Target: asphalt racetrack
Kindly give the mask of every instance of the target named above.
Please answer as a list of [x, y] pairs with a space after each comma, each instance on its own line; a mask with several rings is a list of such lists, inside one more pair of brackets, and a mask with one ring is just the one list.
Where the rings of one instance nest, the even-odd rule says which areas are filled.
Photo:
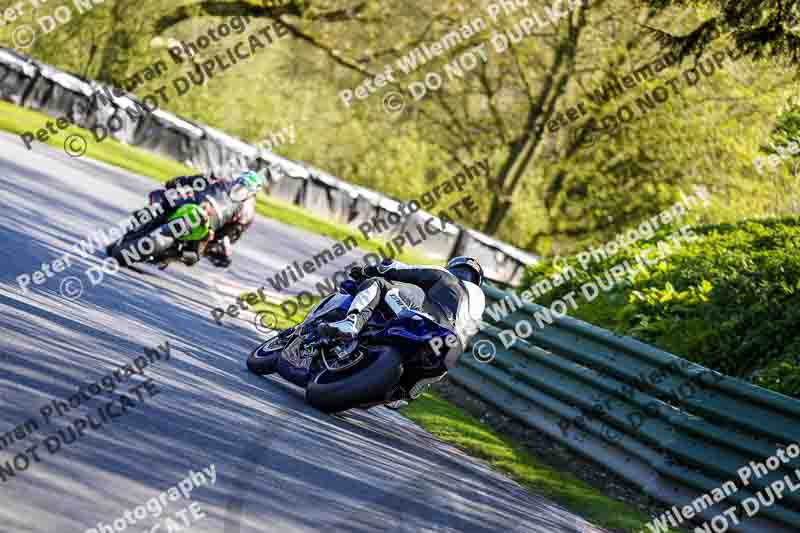
[[[263, 337], [247, 318], [225, 318], [223, 327], [211, 321], [210, 308], [229, 303], [242, 291], [259, 287], [267, 274], [330, 245], [327, 239], [260, 218], [236, 246], [232, 268], [222, 272], [205, 261], [195, 269], [172, 265], [164, 273], [145, 265], [145, 275], [127, 271], [107, 275], [94, 286], [85, 271], [105, 258], [100, 250], [86, 260], [72, 254], [71, 266], [22, 294], [15, 279], [59, 258], [94, 231], [111, 227], [141, 205], [156, 182], [90, 160], [72, 159], [63, 152], [38, 143], [30, 153], [15, 136], [0, 134], [0, 242], [2, 249], [0, 291], [0, 434], [5, 435], [32, 419], [38, 428], [0, 449], [0, 532], [82, 533], [111, 523], [195, 472], [214, 465], [216, 481], [193, 489], [189, 499], [169, 501], [162, 514], [128, 522], [125, 531], [242, 533], [247, 532], [480, 532], [587, 533], [600, 531], [559, 506], [523, 491], [519, 486], [453, 448], [443, 444], [398, 415], [382, 407], [333, 417], [322, 414], [304, 404], [303, 391], [276, 378], [262, 378], [246, 372], [245, 358]], [[69, 442], [50, 453], [45, 439], [75, 426], [75, 420], [97, 412], [113, 398], [106, 391], [45, 422], [41, 409], [55, 400], [65, 402], [84, 384], [93, 383], [168, 341], [170, 358], [157, 360], [119, 386], [118, 394], [149, 378], [153, 396], [140, 387], [136, 406]], [[83, 293], [72, 300], [58, 292], [66, 276], [81, 280]], [[205, 518], [190, 518], [189, 527], [176, 514], [195, 501]], [[314, 276], [292, 288], [296, 291], [313, 286]]]

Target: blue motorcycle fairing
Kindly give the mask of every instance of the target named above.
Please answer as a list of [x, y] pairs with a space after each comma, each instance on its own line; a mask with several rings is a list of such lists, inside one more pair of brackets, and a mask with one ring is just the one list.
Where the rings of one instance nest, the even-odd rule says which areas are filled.
[[311, 377], [311, 373], [308, 370], [296, 367], [290, 364], [287, 360], [282, 357], [279, 357], [276, 369], [279, 375], [288, 381], [296, 385], [304, 388], [308, 383]]
[[[379, 312], [374, 313], [365, 327], [363, 337], [386, 339], [392, 339], [407, 344], [428, 344], [436, 337], [444, 338], [453, 334], [451, 330], [440, 325], [427, 316], [420, 314], [413, 310], [406, 309], [401, 311], [398, 316], [386, 321]], [[338, 311], [342, 318], [349, 308], [354, 296], [338, 290], [315, 306], [303, 322], [301, 332], [308, 343], [316, 343], [323, 339], [317, 332], [316, 328], [324, 317]], [[276, 370], [285, 380], [304, 388], [308, 383], [312, 376], [309, 370], [293, 366], [284, 357], [279, 357]]]
[[382, 337], [397, 337], [415, 343], [430, 343], [433, 338], [440, 337], [446, 337], [454, 332], [442, 326], [431, 319], [412, 310], [402, 310], [398, 317], [388, 322], [385, 326], [385, 330], [378, 335]]

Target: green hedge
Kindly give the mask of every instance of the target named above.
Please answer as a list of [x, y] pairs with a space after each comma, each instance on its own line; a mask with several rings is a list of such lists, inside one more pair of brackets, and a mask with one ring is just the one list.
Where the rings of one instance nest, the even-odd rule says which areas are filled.
[[[692, 228], [699, 239], [684, 244], [657, 264], [622, 281], [593, 301], [577, 298], [578, 306], [574, 316], [592, 323], [636, 338], [721, 372], [751, 381], [763, 387], [800, 398], [800, 217], [789, 218], [739, 222], [735, 224], [709, 225]], [[583, 271], [574, 256], [566, 261], [577, 272], [563, 283], [538, 299], [538, 303], [546, 305], [600, 276], [611, 267], [627, 260], [633, 262], [636, 255], [666, 237], [670, 231], [661, 231], [652, 239], [638, 243], [607, 259], [589, 265]], [[542, 262], [526, 272], [524, 285], [528, 287], [560, 270], [551, 262]]]

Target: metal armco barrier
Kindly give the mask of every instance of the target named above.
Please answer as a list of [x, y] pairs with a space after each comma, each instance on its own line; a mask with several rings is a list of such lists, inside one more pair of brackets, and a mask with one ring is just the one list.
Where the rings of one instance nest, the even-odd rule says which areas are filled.
[[[761, 492], [768, 501], [767, 486], [788, 476], [796, 489], [800, 484], [795, 468], [800, 468], [800, 458], [791, 461], [745, 486], [736, 470], [776, 455], [777, 448], [800, 442], [800, 402], [719, 373], [627, 337], [620, 336], [569, 317], [549, 314], [549, 309], [533, 304], [525, 304], [496, 322], [485, 312], [485, 325], [450, 376], [458, 384], [515, 419], [539, 431], [637, 485], [653, 497], [672, 506], [674, 518], [688, 505], [697, 511], [693, 524], [685, 520], [682, 525], [691, 531], [736, 505], [737, 526], [731, 519], [729, 531], [754, 532], [795, 532], [800, 530], [800, 491], [784, 490], [782, 497], [749, 517], [741, 502]], [[497, 349], [496, 359], [483, 364], [472, 355], [472, 347], [482, 341], [491, 341]], [[506, 349], [500, 334], [502, 330], [513, 330], [516, 325], [522, 336]], [[510, 295], [492, 287], [485, 287], [488, 307]], [[719, 491], [727, 481], [733, 481], [737, 490], [724, 492]], [[642, 526], [642, 531], [663, 531]]]
[[[0, 99], [57, 117], [69, 117], [79, 126], [90, 130], [94, 127], [108, 125], [111, 119], [123, 126], [109, 133], [111, 138], [180, 162], [200, 171], [226, 175], [246, 167], [258, 171], [270, 168], [282, 176], [270, 185], [270, 195], [307, 208], [324, 217], [355, 226], [376, 216], [384, 218], [391, 212], [400, 213], [397, 201], [365, 188], [352, 185], [311, 166], [288, 160], [268, 151], [245, 143], [216, 130], [172, 115], [161, 110], [136, 114], [138, 99], [128, 94], [113, 93], [111, 89], [93, 81], [87, 81], [33, 60], [10, 49], [0, 47]], [[448, 224], [442, 232], [419, 245], [420, 251], [434, 258], [445, 259], [457, 255], [471, 255], [478, 258], [493, 278], [514, 284], [521, 279], [525, 266], [536, 261], [534, 256], [478, 232]], [[378, 237], [389, 239], [432, 218], [431, 214], [420, 210]]]

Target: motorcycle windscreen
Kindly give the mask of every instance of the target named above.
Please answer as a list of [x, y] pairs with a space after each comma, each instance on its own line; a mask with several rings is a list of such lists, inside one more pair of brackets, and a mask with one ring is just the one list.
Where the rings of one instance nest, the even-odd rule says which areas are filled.
[[352, 301], [352, 296], [338, 292], [330, 295], [327, 300], [323, 299], [309, 314], [304, 322], [310, 322], [319, 318], [333, 311], [338, 310], [346, 312]]

